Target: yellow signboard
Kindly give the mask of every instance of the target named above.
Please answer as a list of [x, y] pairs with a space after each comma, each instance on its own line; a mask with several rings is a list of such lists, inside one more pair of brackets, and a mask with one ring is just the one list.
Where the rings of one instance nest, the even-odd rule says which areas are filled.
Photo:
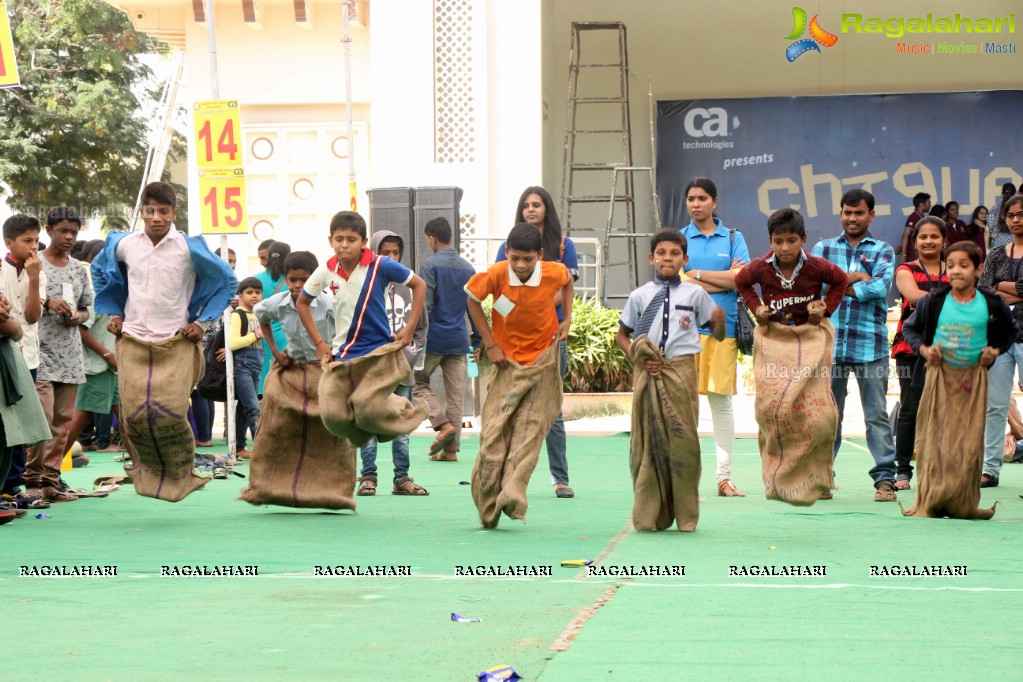
[[244, 170], [240, 168], [217, 168], [207, 169], [199, 168], [199, 194], [201, 205], [201, 221], [203, 234], [242, 234], [247, 232], [245, 184]]
[[231, 167], [238, 167], [242, 166], [240, 123], [238, 100], [215, 100], [211, 101], [196, 102], [193, 106], [194, 114], [195, 144], [198, 168]]
[[21, 86], [16, 62], [11, 28], [5, 0], [0, 0], [0, 89]]

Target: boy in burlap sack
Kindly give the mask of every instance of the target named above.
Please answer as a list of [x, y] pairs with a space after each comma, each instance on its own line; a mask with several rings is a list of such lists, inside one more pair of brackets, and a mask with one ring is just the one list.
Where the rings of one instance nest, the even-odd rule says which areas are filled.
[[[377, 256], [367, 247], [366, 221], [357, 212], [341, 211], [331, 219], [329, 241], [336, 255], [312, 273], [296, 303], [297, 312], [323, 363], [328, 363], [319, 384], [321, 418], [328, 431], [338, 437], [349, 439], [354, 446], [362, 446], [375, 436], [380, 443], [414, 431], [428, 415], [425, 403], [413, 404], [406, 398], [395, 394], [395, 388], [411, 374], [411, 368], [401, 350], [411, 342], [424, 306], [426, 286], [423, 280], [402, 264], [384, 256]], [[390, 282], [406, 285], [413, 292], [407, 327], [392, 335], [385, 304], [385, 292]], [[331, 346], [324, 340], [312, 317], [311, 301], [328, 289], [333, 296], [336, 330]], [[408, 476], [396, 482], [392, 492], [416, 486]]]
[[924, 385], [918, 412], [915, 443], [919, 476], [915, 504], [904, 515], [966, 519], [991, 519], [995, 509], [978, 509], [984, 453], [984, 434], [988, 384], [987, 370], [1001, 354], [1009, 350], [1016, 337], [1016, 327], [1010, 310], [1002, 298], [975, 286], [982, 267], [980, 249], [974, 243], [962, 241], [951, 245], [946, 251], [946, 266], [950, 285], [935, 289], [918, 301], [916, 310], [903, 326], [904, 337], [919, 356], [912, 380]]
[[[833, 496], [833, 446], [839, 417], [830, 386], [834, 330], [826, 320], [841, 303], [848, 281], [841, 268], [823, 259], [805, 254], [806, 233], [802, 215], [788, 207], [772, 213], [767, 222], [772, 252], [765, 257], [755, 259], [736, 276], [736, 288], [757, 319], [754, 348], [754, 366], [756, 385], [755, 409], [766, 497], [803, 507]], [[828, 293], [822, 302], [822, 290], [826, 285]], [[753, 285], [760, 285], [759, 296]]]
[[[284, 279], [287, 289], [257, 304], [254, 310], [274, 359], [266, 380], [260, 427], [254, 440], [248, 486], [241, 490], [241, 499], [252, 504], [272, 504], [294, 507], [311, 507], [354, 510], [355, 452], [351, 444], [327, 431], [320, 417], [319, 400], [319, 381], [322, 375], [322, 367], [313, 344], [299, 319], [296, 305], [305, 284], [319, 264], [312, 252], [291, 252], [284, 261]], [[335, 334], [334, 312], [330, 296], [324, 292], [310, 301], [310, 309], [319, 337], [333, 338]], [[279, 349], [273, 336], [271, 322], [279, 322], [288, 343], [286, 350]]]
[[702, 288], [681, 280], [680, 273], [687, 261], [687, 240], [678, 230], [663, 229], [652, 238], [649, 260], [655, 271], [655, 279], [631, 293], [622, 314], [615, 341], [634, 362], [632, 426], [629, 460], [634, 489], [632, 521], [636, 530], [664, 530], [675, 521], [678, 531], [695, 531], [699, 518], [698, 487], [701, 471], [700, 446], [697, 428], [699, 404], [696, 357], [701, 351], [699, 327], [710, 327], [714, 338], [722, 340], [726, 333], [725, 313]]
[[96, 290], [95, 312], [110, 315], [108, 330], [118, 336], [117, 357], [121, 418], [132, 465], [124, 467], [138, 494], [172, 502], [179, 501], [211, 480], [194, 474], [195, 442], [187, 417], [190, 393], [203, 373], [203, 359], [199, 346], [206, 329], [230, 303], [238, 283], [227, 263], [213, 254], [202, 237], [185, 236], [174, 228], [176, 194], [169, 184], [158, 182], [147, 185], [141, 195], [143, 232], [112, 232], [107, 236], [102, 250], [92, 263], [92, 275]]
[[[537, 227], [520, 222], [510, 231], [507, 242], [507, 261], [494, 264], [487, 271], [474, 275], [465, 286], [470, 317], [480, 334], [489, 358], [498, 367], [483, 407], [480, 449], [472, 471], [471, 488], [483, 528], [496, 528], [502, 512], [511, 518], [524, 521], [527, 509], [526, 490], [543, 442], [561, 409], [562, 393], [559, 358], [559, 341], [567, 339], [574, 295], [573, 279], [563, 264], [543, 260], [542, 237]], [[494, 298], [491, 331], [481, 304], [489, 295]], [[559, 292], [564, 317], [559, 325], [555, 309], [554, 298]]]

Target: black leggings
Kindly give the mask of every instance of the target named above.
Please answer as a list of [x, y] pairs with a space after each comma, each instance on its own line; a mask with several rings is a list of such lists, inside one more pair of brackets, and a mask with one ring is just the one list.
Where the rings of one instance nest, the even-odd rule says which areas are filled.
[[913, 470], [911, 461], [914, 450], [917, 414], [922, 393], [922, 387], [914, 388], [912, 384], [912, 374], [918, 358], [914, 356], [909, 358], [897, 357], [896, 362], [897, 374], [899, 381], [901, 393], [900, 398], [900, 409], [896, 425], [895, 439], [897, 478], [908, 480], [912, 478]]

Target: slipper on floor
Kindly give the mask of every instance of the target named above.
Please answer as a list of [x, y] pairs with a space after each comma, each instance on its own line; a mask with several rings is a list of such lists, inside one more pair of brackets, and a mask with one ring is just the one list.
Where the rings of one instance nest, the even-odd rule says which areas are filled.
[[90, 490], [83, 488], [70, 488], [64, 492], [69, 493], [77, 498], [99, 498], [108, 497], [109, 491], [105, 490], [101, 487], [100, 489]]
[[428, 459], [431, 461], [449, 461], [451, 462], [458, 461], [456, 453], [452, 452], [443, 451], [438, 453], [430, 455]]
[[435, 441], [430, 445], [429, 454], [431, 458], [435, 455], [447, 449], [454, 441], [457, 435], [457, 431], [453, 430], [442, 438], [435, 439]]
[[116, 484], [121, 485], [132, 485], [132, 478], [128, 475], [120, 474], [122, 475], [106, 475], [97, 477], [94, 481], [94, 488], [100, 488], [104, 486]]

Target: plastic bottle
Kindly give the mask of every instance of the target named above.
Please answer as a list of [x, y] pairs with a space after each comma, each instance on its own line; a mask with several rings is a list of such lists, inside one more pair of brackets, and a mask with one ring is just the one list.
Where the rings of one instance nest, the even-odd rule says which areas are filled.
[[474, 351], [467, 354], [467, 376], [470, 378], [475, 378], [479, 376], [479, 370]]

